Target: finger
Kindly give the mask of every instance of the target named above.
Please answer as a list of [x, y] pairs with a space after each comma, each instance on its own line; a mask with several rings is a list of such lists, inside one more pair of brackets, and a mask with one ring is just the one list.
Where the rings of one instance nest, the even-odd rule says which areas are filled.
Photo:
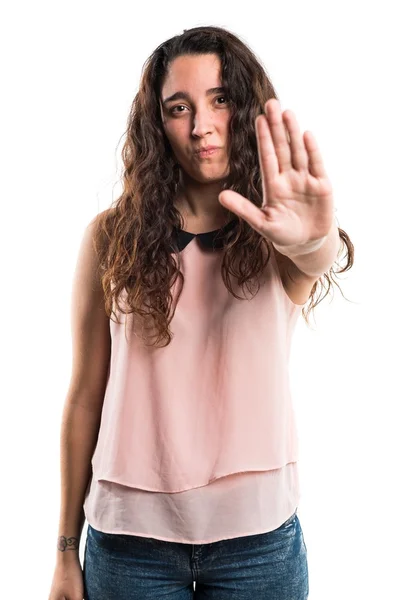
[[309, 172], [315, 177], [322, 178], [327, 176], [324, 166], [323, 162], [322, 155], [318, 147], [316, 140], [314, 136], [309, 130], [304, 133], [304, 141], [306, 150], [308, 154]]
[[261, 114], [256, 117], [255, 124], [259, 162], [262, 180], [263, 200], [263, 206], [270, 204], [268, 193], [268, 188], [269, 182], [273, 181], [274, 177], [279, 174], [279, 165], [271, 135], [265, 115]]
[[297, 170], [308, 170], [308, 154], [306, 150], [305, 145], [301, 131], [294, 113], [290, 110], [286, 110], [282, 115], [283, 120], [287, 128], [289, 135], [289, 141], [291, 152], [291, 159], [293, 168]]
[[280, 105], [279, 101], [274, 98], [267, 101], [266, 105], [266, 112], [269, 128], [271, 132], [272, 139], [277, 157], [279, 166], [279, 172], [286, 171], [292, 169], [291, 152], [285, 127], [282, 117]]
[[251, 202], [240, 194], [231, 190], [225, 190], [219, 194], [219, 200], [222, 205], [243, 219], [252, 227], [262, 235], [265, 233], [266, 221], [267, 218], [266, 214]]

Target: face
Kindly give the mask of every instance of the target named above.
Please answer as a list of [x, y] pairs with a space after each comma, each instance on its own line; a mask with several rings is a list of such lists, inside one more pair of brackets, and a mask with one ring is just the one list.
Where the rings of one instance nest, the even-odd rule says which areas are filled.
[[[231, 111], [226, 94], [221, 86], [219, 55], [213, 55], [180, 56], [172, 62], [162, 88], [160, 101], [164, 130], [172, 148], [175, 157], [185, 174], [196, 181], [203, 183], [219, 181], [227, 176], [229, 169], [227, 151], [228, 129]], [[197, 149], [208, 145], [219, 147], [214, 152], [205, 156], [195, 153]], [[221, 88], [220, 90], [208, 91], [212, 88]]]

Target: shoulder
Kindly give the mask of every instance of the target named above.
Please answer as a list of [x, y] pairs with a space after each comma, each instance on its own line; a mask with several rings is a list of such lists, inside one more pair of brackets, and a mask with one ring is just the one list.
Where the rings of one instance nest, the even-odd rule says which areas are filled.
[[92, 226], [93, 229], [98, 230], [100, 225], [101, 225], [105, 222], [109, 222], [111, 220], [115, 217], [115, 210], [111, 208], [109, 208], [100, 212], [94, 216], [89, 225]]
[[320, 277], [310, 276], [304, 273], [295, 265], [291, 259], [277, 251], [274, 246], [270, 243], [271, 252], [273, 252], [276, 260], [279, 272], [283, 286], [288, 296], [293, 303], [300, 305], [306, 304], [312, 289], [315, 283]]
[[115, 217], [115, 210], [111, 208], [108, 208], [95, 215], [95, 216], [89, 223], [88, 227], [91, 231], [93, 239], [95, 239], [98, 244], [100, 244], [103, 249], [107, 244], [108, 240], [108, 236], [106, 232], [111, 233], [113, 229], [113, 225]]

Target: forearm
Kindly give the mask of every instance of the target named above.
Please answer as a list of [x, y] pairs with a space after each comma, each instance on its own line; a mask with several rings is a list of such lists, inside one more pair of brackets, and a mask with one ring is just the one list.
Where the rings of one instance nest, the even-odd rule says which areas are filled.
[[57, 543], [57, 562], [79, 557], [79, 542], [85, 520], [83, 506], [86, 489], [92, 474], [91, 461], [98, 437], [101, 415], [98, 411], [92, 411], [77, 403], [79, 401], [76, 397], [72, 402], [67, 400], [64, 409], [61, 428], [60, 451], [61, 491], [61, 499], [60, 516]]
[[309, 251], [313, 247], [311, 243], [308, 249], [306, 245], [294, 247], [285, 247], [275, 246], [280, 253], [288, 256], [295, 265], [304, 273], [311, 276], [320, 276], [327, 272], [331, 267], [338, 255], [341, 242], [338, 229], [334, 222], [322, 245], [318, 249]]

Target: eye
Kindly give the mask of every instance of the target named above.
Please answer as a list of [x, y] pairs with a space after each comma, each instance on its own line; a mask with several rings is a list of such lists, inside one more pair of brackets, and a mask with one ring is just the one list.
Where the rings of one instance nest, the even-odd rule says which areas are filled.
[[[176, 105], [176, 106], [172, 108], [169, 112], [172, 114], [174, 114], [175, 110], [175, 109], [183, 107], [183, 105]], [[176, 111], [179, 112], [183, 112], [181, 111]]]
[[[177, 111], [174, 109], [183, 108], [181, 107], [185, 108], [185, 106], [183, 105], [177, 105], [170, 109], [170, 114], [181, 113], [185, 111]], [[216, 100], [220, 100], [222, 97], [225, 101], [222, 105], [222, 106], [226, 104], [228, 101], [226, 97], [227, 96], [220, 96], [216, 98]], [[220, 103], [219, 105], [221, 105]]]

